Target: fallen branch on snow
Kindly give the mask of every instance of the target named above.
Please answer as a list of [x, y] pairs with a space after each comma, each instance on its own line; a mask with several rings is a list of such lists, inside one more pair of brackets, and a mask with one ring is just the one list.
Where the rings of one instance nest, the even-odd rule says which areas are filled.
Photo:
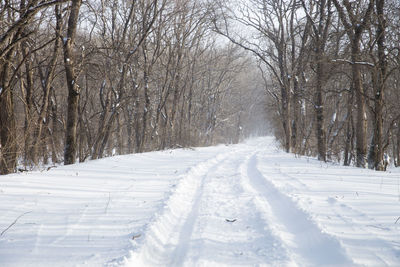
[[9, 225], [6, 229], [1, 232], [0, 236], [4, 236], [2, 235], [7, 231], [13, 226], [14, 226], [21, 217], [27, 214], [32, 212], [33, 211], [30, 211], [26, 212], [17, 217], [14, 221], [14, 222]]
[[142, 234], [136, 234], [138, 235], [133, 235], [132, 238], [132, 240], [136, 239], [142, 236], [140, 235]]

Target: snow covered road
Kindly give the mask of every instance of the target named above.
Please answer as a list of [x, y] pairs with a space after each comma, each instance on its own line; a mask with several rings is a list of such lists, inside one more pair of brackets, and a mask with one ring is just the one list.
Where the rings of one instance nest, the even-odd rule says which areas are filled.
[[244, 178], [241, 172], [244, 164], [247, 166], [246, 156], [250, 151], [234, 149], [226, 153], [219, 154], [215, 157], [192, 168], [184, 179], [179, 185], [175, 193], [168, 202], [164, 212], [150, 228], [144, 244], [128, 261], [129, 265], [133, 266], [152, 265], [156, 266], [163, 265], [173, 266], [214, 265], [253, 265], [259, 263], [268, 263], [282, 266], [290, 261], [287, 253], [280, 242], [273, 236], [266, 221], [262, 218], [263, 212], [258, 209], [252, 192], [245, 190], [242, 184]]
[[358, 266], [400, 266], [400, 260], [400, 186], [400, 172], [395, 170], [385, 173], [327, 164], [308, 158], [296, 158], [277, 149], [272, 137], [254, 139], [238, 145], [164, 151], [116, 157], [70, 166], [54, 168], [48, 171], [17, 174], [0, 178], [0, 266], [207, 266]]

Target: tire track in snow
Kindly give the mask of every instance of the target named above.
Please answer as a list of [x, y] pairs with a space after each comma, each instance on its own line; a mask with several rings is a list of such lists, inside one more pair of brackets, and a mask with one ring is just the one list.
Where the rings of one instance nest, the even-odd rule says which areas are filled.
[[[346, 233], [347, 236], [365, 236], [369, 238], [340, 238], [343, 247], [345, 247], [348, 254], [353, 255], [353, 262], [356, 264], [371, 266], [395, 266], [399, 261], [399, 250], [393, 248], [393, 242], [378, 237], [382, 235], [382, 231], [391, 231], [383, 227], [379, 227], [380, 223], [375, 218], [371, 217], [366, 213], [361, 211], [354, 206], [343, 203], [339, 198], [331, 197], [327, 197], [326, 200], [330, 205], [328, 208], [332, 215], [328, 216], [329, 219], [335, 219], [348, 227], [350, 231]], [[263, 173], [270, 173], [281, 177], [285, 177], [284, 184], [285, 192], [295, 192], [299, 190], [303, 191], [301, 199], [311, 201], [311, 198], [306, 195], [313, 195], [313, 191], [303, 182], [298, 177], [300, 174], [287, 173], [287, 164], [284, 169], [280, 168], [280, 164], [275, 163], [273, 167], [265, 169]], [[343, 237], [345, 235], [343, 232], [336, 232], [335, 236]], [[360, 254], [363, 254], [363, 257], [356, 257]], [[310, 175], [316, 176], [315, 172]], [[367, 249], [367, 252], [361, 252]], [[304, 173], [300, 175], [308, 175]]]
[[205, 186], [201, 202], [199, 215], [189, 244], [190, 248], [184, 262], [183, 266], [256, 266], [266, 264], [270, 266], [291, 266], [295, 265], [288, 256], [279, 239], [271, 231], [268, 225], [263, 219], [262, 214], [256, 207], [253, 201], [253, 196], [243, 188], [242, 183], [241, 166], [249, 152], [249, 148], [228, 158], [209, 172], [204, 182]]
[[215, 164], [205, 173], [201, 176], [201, 180], [199, 188], [195, 191], [194, 202], [192, 206], [191, 210], [187, 217], [187, 218], [182, 227], [179, 236], [179, 240], [177, 245], [172, 255], [172, 265], [177, 266], [181, 266], [185, 259], [187, 252], [189, 248], [189, 244], [193, 231], [195, 223], [198, 217], [200, 207], [200, 203], [203, 195], [205, 181], [207, 177], [208, 173], [213, 172], [224, 159], [219, 162]]
[[70, 222], [67, 223], [65, 233], [52, 242], [51, 243], [52, 246], [62, 242], [63, 241], [68, 237], [74, 233], [75, 231], [79, 229], [79, 227], [87, 216], [88, 210], [89, 210], [89, 206], [87, 203], [83, 209], [83, 211], [80, 211], [79, 214], [78, 219], [73, 222], [70, 223]]
[[294, 261], [308, 266], [335, 265], [343, 265], [348, 266], [355, 265], [348, 257], [338, 241], [334, 237], [322, 232], [314, 222], [309, 218], [308, 214], [303, 211], [287, 196], [282, 193], [265, 177], [261, 173], [257, 167], [257, 154], [255, 153], [249, 158], [247, 163], [241, 173], [247, 178], [248, 188], [253, 191], [259, 208], [264, 210], [271, 225], [275, 225], [275, 230], [286, 246], [288, 250], [293, 252]]
[[41, 238], [41, 234], [43, 229], [43, 224], [40, 224], [37, 228], [36, 233], [34, 245], [32, 251], [32, 253], [37, 253], [38, 249], [40, 246], [42, 242]]
[[132, 266], [164, 265], [169, 266], [174, 266], [182, 264], [184, 260], [198, 211], [203, 188], [204, 180], [208, 173], [219, 165], [223, 161], [233, 152], [219, 154], [213, 158], [198, 164], [193, 167], [187, 172], [179, 183], [175, 191], [168, 200], [162, 213], [149, 227], [145, 234], [144, 243], [140, 245], [137, 251], [131, 252], [128, 258], [124, 258], [122, 263]]
[[[168, 201], [162, 215], [157, 217], [155, 223], [150, 226], [146, 232], [144, 242], [124, 263], [130, 266], [222, 266], [239, 265], [243, 266], [265, 264], [272, 266], [291, 266], [295, 265], [289, 257], [279, 238], [274, 236], [270, 228], [261, 217], [263, 215], [256, 207], [253, 201], [253, 195], [243, 189], [240, 168], [250, 150], [246, 149], [242, 151], [235, 151], [222, 155], [193, 167], [181, 181], [176, 191]], [[227, 218], [234, 218], [233, 222], [228, 222]]]
[[[388, 266], [395, 266], [398, 262], [399, 258], [398, 254], [398, 250], [392, 249], [393, 245], [389, 242], [379, 237], [368, 228], [373, 228], [374, 226], [380, 224], [374, 219], [369, 217], [364, 213], [343, 203], [339, 203], [334, 199], [331, 198], [327, 200], [331, 202], [331, 209], [334, 213], [336, 217], [351, 228], [353, 233], [370, 237], [367, 239], [352, 241], [345, 240], [347, 243], [361, 243], [366, 246], [369, 251], [368, 256], [368, 261], [362, 261], [359, 263], [363, 265]], [[386, 228], [376, 228], [384, 232]], [[350, 250], [357, 250], [357, 248], [352, 248], [351, 244], [350, 245]], [[355, 258], [355, 262], [357, 262], [358, 258]], [[363, 224], [359, 222], [363, 220]]]

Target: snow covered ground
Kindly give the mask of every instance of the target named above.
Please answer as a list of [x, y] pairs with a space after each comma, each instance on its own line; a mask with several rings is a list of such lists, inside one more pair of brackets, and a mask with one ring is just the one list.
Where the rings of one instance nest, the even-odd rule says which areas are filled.
[[273, 266], [358, 266], [400, 266], [400, 170], [392, 169], [386, 173], [322, 163], [314, 159], [299, 158], [276, 149], [273, 138], [265, 137], [250, 140], [238, 145], [176, 150], [121, 156], [51, 169], [47, 171], [16, 174], [0, 177], [0, 266], [249, 266], [260, 265]]

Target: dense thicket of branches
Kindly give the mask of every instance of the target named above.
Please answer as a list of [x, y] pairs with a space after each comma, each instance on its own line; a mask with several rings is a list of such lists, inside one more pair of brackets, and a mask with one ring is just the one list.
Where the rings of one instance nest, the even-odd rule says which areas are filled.
[[399, 18], [400, 2], [395, 0], [365, 0], [361, 1], [337, 0], [251, 0], [240, 1], [233, 6], [221, 1], [218, 9], [214, 14], [214, 25], [217, 31], [239, 46], [253, 53], [258, 60], [269, 96], [269, 113], [274, 126], [275, 134], [286, 150], [303, 155], [316, 155], [321, 160], [338, 160], [349, 166], [354, 162], [356, 166], [385, 170], [388, 156], [392, 156], [395, 166], [400, 165], [400, 120], [399, 91], [400, 29]]
[[216, 8], [206, 1], [188, 0], [136, 0], [132, 1], [106, 0], [8, 0], [0, 2], [0, 173], [5, 174], [42, 164], [61, 162], [67, 164], [111, 155], [146, 151], [177, 147], [214, 144], [218, 142], [237, 142], [249, 133], [252, 118], [263, 118], [262, 92], [254, 66], [249, 57], [241, 50], [229, 43], [221, 44], [221, 40], [211, 27], [210, 11]]

